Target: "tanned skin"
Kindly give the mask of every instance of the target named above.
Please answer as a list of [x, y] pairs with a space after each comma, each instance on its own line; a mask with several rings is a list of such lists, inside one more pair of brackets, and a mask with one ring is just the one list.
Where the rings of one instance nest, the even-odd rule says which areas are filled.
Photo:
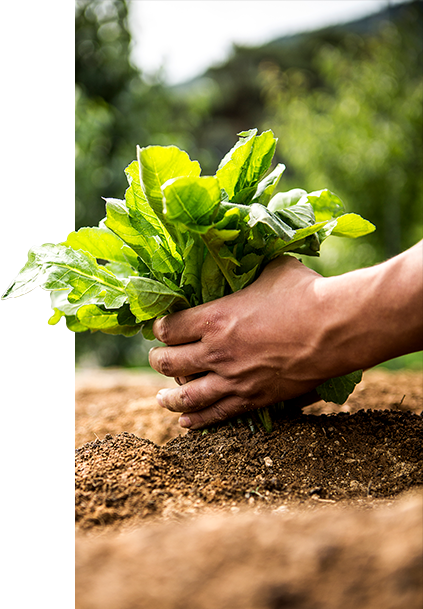
[[423, 349], [423, 240], [407, 251], [379, 265], [354, 271], [327, 279], [309, 269], [293, 256], [285, 255], [271, 262], [255, 282], [243, 290], [208, 303], [156, 320], [153, 327], [154, 336], [168, 346], [151, 349], [149, 357], [151, 366], [164, 375], [177, 378], [180, 386], [159, 391], [157, 398], [162, 407], [182, 414], [179, 420], [181, 426], [198, 429], [237, 415], [246, 411], [299, 397], [312, 391], [327, 379], [371, 367], [386, 360]]

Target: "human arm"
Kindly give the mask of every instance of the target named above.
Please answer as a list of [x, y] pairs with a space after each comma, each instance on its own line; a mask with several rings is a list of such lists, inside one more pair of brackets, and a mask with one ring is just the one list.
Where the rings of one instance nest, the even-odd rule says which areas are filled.
[[184, 413], [180, 420], [182, 426], [197, 429], [253, 409], [294, 398], [311, 391], [327, 379], [370, 367], [387, 360], [423, 348], [423, 241], [414, 247], [382, 264], [333, 277], [324, 278], [306, 267], [294, 257], [284, 255], [270, 263], [255, 282], [243, 290], [203, 305], [167, 316], [155, 322], [153, 328], [155, 337], [170, 346], [155, 348], [150, 353], [150, 362], [153, 368], [167, 376], [186, 377], [201, 373], [208, 373], [173, 389], [162, 390], [158, 395], [159, 404], [171, 410]]

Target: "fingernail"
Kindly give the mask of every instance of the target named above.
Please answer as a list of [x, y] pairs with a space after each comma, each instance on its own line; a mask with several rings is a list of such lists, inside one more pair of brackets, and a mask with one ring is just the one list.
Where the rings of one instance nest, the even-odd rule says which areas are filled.
[[157, 393], [156, 398], [160, 406], [163, 406], [163, 399], [169, 391], [172, 391], [168, 388], [163, 388], [165, 389], [162, 389]]
[[184, 428], [189, 428], [192, 424], [191, 420], [189, 416], [185, 414], [184, 414], [180, 416], [179, 421], [180, 426]]

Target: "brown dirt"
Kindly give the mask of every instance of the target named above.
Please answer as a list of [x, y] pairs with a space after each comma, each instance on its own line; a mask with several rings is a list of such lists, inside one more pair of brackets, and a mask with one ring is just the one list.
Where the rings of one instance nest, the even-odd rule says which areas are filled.
[[379, 608], [422, 607], [423, 598], [422, 555], [423, 390], [421, 373], [387, 373], [381, 370], [370, 371], [343, 407], [320, 402], [275, 423], [271, 433], [244, 425], [226, 425], [209, 432], [182, 432], [177, 423], [177, 416], [157, 407], [154, 397], [158, 389], [175, 383], [157, 375], [109, 370], [78, 373], [76, 388], [76, 518], [77, 522], [76, 569], [76, 609], [237, 608], [255, 609], [341, 607]]

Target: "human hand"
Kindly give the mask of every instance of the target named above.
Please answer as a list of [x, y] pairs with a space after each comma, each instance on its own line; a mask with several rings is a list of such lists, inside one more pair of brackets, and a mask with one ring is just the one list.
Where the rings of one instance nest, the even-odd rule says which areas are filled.
[[319, 341], [319, 324], [315, 322], [319, 311], [318, 283], [325, 280], [295, 258], [285, 255], [270, 263], [254, 283], [240, 291], [220, 299], [156, 320], [153, 327], [154, 336], [169, 346], [152, 349], [149, 356], [151, 366], [162, 374], [178, 378], [181, 385], [174, 389], [161, 390], [157, 397], [160, 404], [169, 410], [183, 413], [180, 419], [181, 426], [197, 429], [253, 409], [294, 398], [310, 392], [325, 379], [325, 375], [312, 360]]
[[255, 282], [241, 291], [205, 304], [156, 320], [153, 327], [154, 336], [169, 346], [152, 349], [149, 356], [151, 367], [168, 376], [179, 377], [182, 383], [180, 387], [160, 391], [157, 397], [160, 404], [169, 410], [183, 413], [180, 419], [181, 426], [196, 429], [213, 424], [246, 411], [293, 399], [303, 406], [310, 402], [310, 393], [324, 381], [356, 370], [365, 369], [393, 358], [422, 349], [423, 329], [422, 305], [423, 293], [423, 240], [410, 249], [381, 264], [332, 277], [324, 278], [309, 269], [292, 256], [284, 255], [270, 263]]

